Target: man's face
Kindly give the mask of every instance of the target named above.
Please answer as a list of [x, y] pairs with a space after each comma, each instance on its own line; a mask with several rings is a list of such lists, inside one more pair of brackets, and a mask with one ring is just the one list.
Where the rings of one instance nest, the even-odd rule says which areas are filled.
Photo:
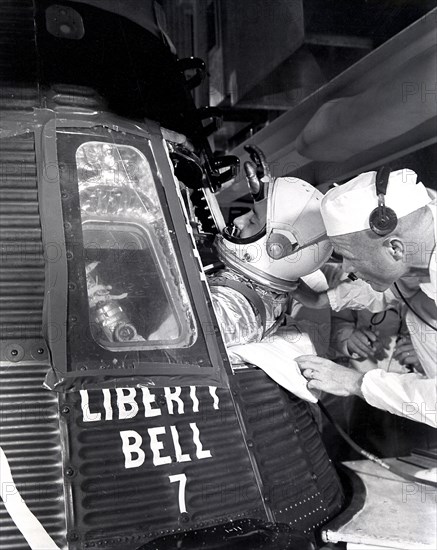
[[390, 252], [390, 247], [387, 240], [380, 239], [372, 240], [368, 238], [364, 232], [361, 232], [352, 234], [330, 237], [330, 240], [334, 247], [335, 252], [339, 254], [343, 257], [342, 269], [347, 273], [352, 272], [359, 278], [365, 281], [375, 290], [381, 292], [387, 289], [396, 281], [405, 274], [405, 267], [404, 262], [396, 260]]
[[240, 238], [248, 238], [255, 235], [265, 227], [266, 223], [266, 219], [267, 201], [263, 201], [254, 203], [252, 210], [234, 219], [233, 224], [237, 229], [232, 236]]

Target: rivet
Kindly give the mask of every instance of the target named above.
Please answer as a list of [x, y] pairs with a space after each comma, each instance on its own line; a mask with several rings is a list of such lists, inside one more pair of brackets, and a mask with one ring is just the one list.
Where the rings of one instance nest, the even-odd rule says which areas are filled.
[[67, 251], [66, 254], [66, 256], [67, 260], [71, 260], [73, 257], [73, 253], [71, 251]]
[[71, 468], [67, 468], [65, 472], [66, 476], [70, 477], [74, 475], [74, 471], [73, 468], [69, 467]]
[[18, 344], [11, 344], [6, 348], [5, 353], [7, 357], [8, 355], [9, 360], [14, 362], [18, 362], [24, 358], [25, 354], [24, 349]]
[[44, 348], [38, 348], [37, 351], [37, 353], [41, 355], [44, 354], [45, 351]]
[[186, 513], [182, 513], [180, 517], [180, 521], [183, 523], [188, 523], [190, 520], [190, 516]]
[[70, 412], [70, 408], [67, 406], [63, 406], [61, 410], [62, 414], [69, 414]]

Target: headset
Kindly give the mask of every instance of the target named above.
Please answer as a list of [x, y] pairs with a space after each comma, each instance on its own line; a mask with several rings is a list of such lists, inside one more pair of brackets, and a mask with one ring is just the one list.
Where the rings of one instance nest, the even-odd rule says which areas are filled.
[[[379, 236], [385, 236], [394, 231], [397, 226], [398, 219], [394, 210], [385, 205], [385, 198], [390, 172], [390, 166], [386, 165], [378, 169], [375, 180], [375, 186], [378, 199], [378, 205], [371, 213], [369, 217], [369, 224], [372, 231]], [[437, 328], [425, 320], [421, 315], [417, 313], [409, 303], [400, 290], [395, 282], [395, 287], [401, 298], [410, 310], [424, 323], [435, 331], [437, 331]]]
[[371, 213], [369, 217], [369, 224], [372, 231], [379, 236], [385, 236], [392, 232], [396, 228], [398, 219], [394, 210], [385, 205], [385, 197], [390, 174], [390, 166], [386, 165], [378, 169], [375, 179], [375, 186], [378, 199], [378, 205]]
[[[385, 197], [390, 174], [390, 166], [386, 165], [379, 168], [376, 174], [375, 181], [375, 188], [378, 199], [378, 206], [370, 213], [369, 220], [370, 229], [379, 236], [385, 236], [392, 232], [396, 228], [398, 219], [394, 210], [385, 205]], [[350, 273], [347, 275], [350, 280], [355, 281], [359, 279], [354, 273]]]

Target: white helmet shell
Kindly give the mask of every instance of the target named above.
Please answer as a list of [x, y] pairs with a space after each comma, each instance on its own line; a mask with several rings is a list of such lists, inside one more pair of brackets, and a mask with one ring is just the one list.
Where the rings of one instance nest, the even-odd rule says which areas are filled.
[[266, 232], [256, 240], [247, 239], [237, 240], [221, 236], [217, 238], [216, 246], [220, 258], [224, 263], [255, 281], [278, 291], [289, 291], [295, 288], [298, 279], [315, 271], [325, 264], [331, 255], [333, 250], [326, 233], [320, 211], [320, 203], [323, 195], [310, 184], [298, 178], [287, 177], [276, 179], [269, 189], [267, 203], [267, 213]]

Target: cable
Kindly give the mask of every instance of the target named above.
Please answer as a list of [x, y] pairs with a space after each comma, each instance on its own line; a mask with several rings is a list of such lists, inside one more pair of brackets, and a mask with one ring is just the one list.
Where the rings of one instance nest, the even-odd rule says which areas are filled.
[[400, 290], [396, 282], [395, 281], [394, 285], [401, 298], [407, 306], [422, 322], [435, 331], [437, 331], [437, 327], [436, 327], [432, 325], [427, 321], [418, 313], [416, 312], [406, 299]]
[[415, 483], [419, 483], [437, 488], [437, 483], [430, 480], [422, 479], [404, 472], [395, 466], [391, 465], [369, 452], [365, 450], [352, 440], [341, 427], [332, 417], [323, 404], [319, 400], [318, 404], [321, 410], [328, 420], [334, 427], [344, 440], [357, 452], [369, 460], [375, 463], [408, 481], [411, 481]]
[[[370, 318], [370, 323], [371, 327], [377, 326], [381, 324], [385, 321], [387, 314], [387, 310], [384, 310], [386, 311], [373, 313], [371, 319]], [[380, 320], [376, 321], [378, 314], [379, 316], [382, 312], [382, 316]]]

